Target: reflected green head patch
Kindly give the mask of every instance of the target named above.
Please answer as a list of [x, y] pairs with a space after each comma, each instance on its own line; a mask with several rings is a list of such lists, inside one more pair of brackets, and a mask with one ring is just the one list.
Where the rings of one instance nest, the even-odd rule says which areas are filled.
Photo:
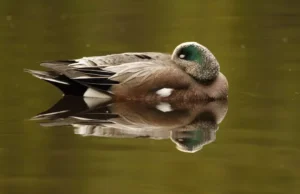
[[203, 130], [199, 129], [192, 131], [184, 131], [179, 133], [184, 134], [185, 134], [186, 137], [184, 138], [179, 138], [181, 139], [176, 141], [180, 144], [180, 145], [185, 147], [189, 150], [193, 150], [196, 147], [204, 143], [205, 141], [205, 136], [203, 132]]

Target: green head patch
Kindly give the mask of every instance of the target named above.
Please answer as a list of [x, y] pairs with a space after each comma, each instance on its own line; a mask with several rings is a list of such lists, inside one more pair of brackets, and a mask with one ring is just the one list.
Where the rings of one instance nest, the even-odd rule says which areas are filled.
[[184, 60], [191, 61], [193, 61], [199, 64], [202, 64], [203, 60], [203, 56], [201, 51], [197, 46], [193, 45], [190, 45], [182, 48], [181, 49], [178, 53], [178, 57]]

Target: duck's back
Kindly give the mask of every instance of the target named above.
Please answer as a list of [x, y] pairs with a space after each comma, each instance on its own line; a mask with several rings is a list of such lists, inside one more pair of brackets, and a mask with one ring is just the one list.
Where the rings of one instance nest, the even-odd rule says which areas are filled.
[[75, 60], [78, 62], [82, 65], [84, 64], [90, 66], [111, 66], [120, 65], [125, 63], [140, 62], [145, 61], [149, 62], [156, 61], [166, 61], [166, 62], [171, 60], [171, 56], [168, 54], [161, 53], [155, 52], [146, 52], [142, 53], [124, 53], [101, 56], [85, 57]]

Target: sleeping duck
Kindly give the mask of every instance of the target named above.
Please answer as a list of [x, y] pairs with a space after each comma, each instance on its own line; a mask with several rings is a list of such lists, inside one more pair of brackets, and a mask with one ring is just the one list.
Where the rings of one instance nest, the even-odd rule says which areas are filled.
[[171, 55], [157, 52], [129, 53], [114, 54], [105, 56], [85, 57], [74, 60], [65, 60], [46, 62], [40, 64], [50, 70], [46, 71], [24, 70], [38, 78], [46, 81], [52, 84], [58, 88], [66, 95], [103, 98], [109, 100], [114, 100], [119, 101], [126, 100], [149, 101], [180, 101], [203, 100], [210, 100], [227, 99], [228, 95], [228, 83], [226, 77], [221, 73], [219, 64], [215, 57], [207, 48], [200, 44], [195, 42], [186, 42], [177, 46]]

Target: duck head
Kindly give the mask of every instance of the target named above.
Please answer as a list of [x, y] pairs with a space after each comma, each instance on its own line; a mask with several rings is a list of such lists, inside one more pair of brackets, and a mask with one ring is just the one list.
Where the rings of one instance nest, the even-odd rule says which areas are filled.
[[196, 42], [186, 42], [177, 46], [173, 52], [172, 56], [172, 60], [178, 65], [186, 72], [190, 75], [195, 79], [201, 82], [211, 81], [215, 79], [219, 74], [220, 68], [219, 64], [214, 55], [205, 47]]

